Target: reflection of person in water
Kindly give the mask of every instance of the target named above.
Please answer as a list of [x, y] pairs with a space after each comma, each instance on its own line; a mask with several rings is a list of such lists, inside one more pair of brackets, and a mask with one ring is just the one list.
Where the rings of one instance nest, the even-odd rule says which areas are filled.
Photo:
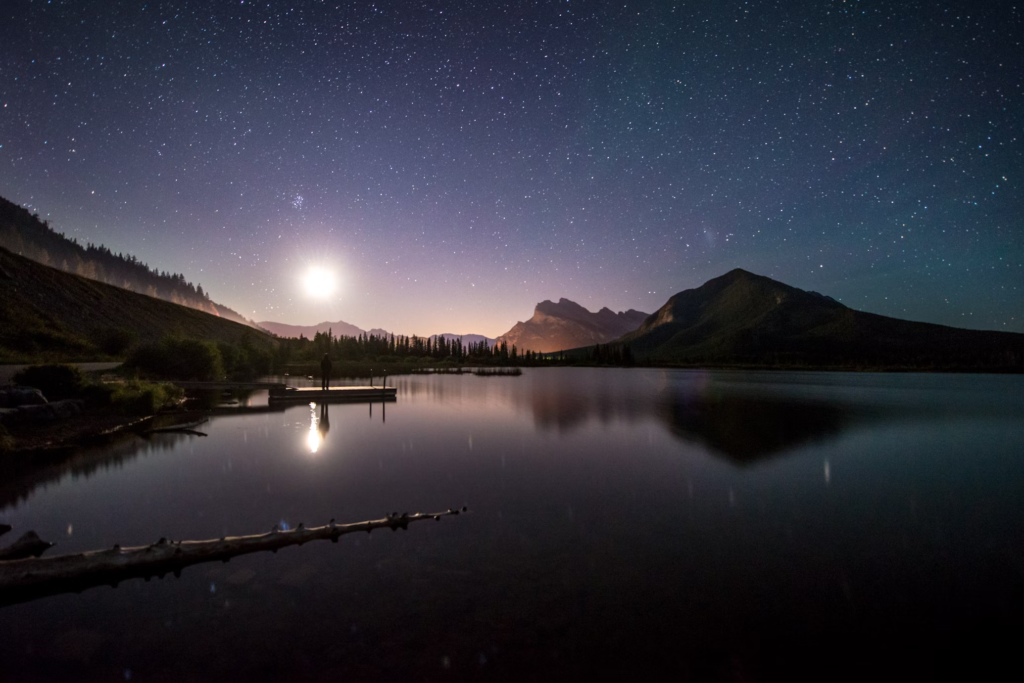
[[321, 440], [324, 440], [330, 428], [328, 406], [326, 403], [322, 403], [321, 406], [320, 415], [318, 425], [318, 430], [320, 434]]
[[332, 364], [328, 354], [325, 353], [320, 363], [322, 378], [322, 389], [325, 390], [329, 388], [330, 375], [332, 368]]

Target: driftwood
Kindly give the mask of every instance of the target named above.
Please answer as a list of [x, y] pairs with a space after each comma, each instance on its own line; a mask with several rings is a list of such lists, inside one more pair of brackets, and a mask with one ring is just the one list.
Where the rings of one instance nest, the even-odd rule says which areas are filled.
[[436, 513], [392, 513], [381, 519], [338, 525], [333, 519], [325, 527], [305, 528], [301, 523], [293, 530], [281, 530], [276, 526], [266, 534], [196, 541], [173, 541], [163, 538], [151, 545], [125, 548], [115, 545], [110, 549], [61, 556], [0, 561], [0, 606], [11, 605], [61, 593], [80, 592], [88, 588], [103, 585], [117, 586], [123, 580], [141, 577], [148, 581], [154, 576], [162, 578], [169, 572], [179, 577], [182, 569], [195, 564], [214, 561], [228, 562], [232, 557], [264, 551], [277, 552], [279, 548], [320, 540], [336, 542], [340, 536], [358, 532], [371, 532], [378, 528], [407, 529], [410, 523], [460, 514], [459, 508]]

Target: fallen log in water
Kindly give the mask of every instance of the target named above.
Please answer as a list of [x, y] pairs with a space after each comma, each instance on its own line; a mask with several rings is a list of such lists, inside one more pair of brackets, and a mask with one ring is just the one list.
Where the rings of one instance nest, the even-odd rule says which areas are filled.
[[378, 528], [406, 529], [410, 523], [460, 514], [459, 508], [436, 513], [391, 514], [382, 519], [337, 525], [333, 519], [327, 525], [308, 529], [301, 524], [293, 530], [281, 530], [276, 527], [266, 534], [197, 541], [173, 541], [163, 538], [152, 545], [122, 548], [118, 544], [109, 549], [61, 556], [0, 561], [0, 607], [62, 593], [77, 592], [100, 585], [116, 586], [121, 581], [132, 578], [162, 578], [169, 572], [179, 577], [182, 569], [195, 564], [214, 561], [228, 562], [232, 557], [264, 551], [276, 552], [280, 548], [320, 540], [336, 542], [340, 536], [358, 532], [371, 532]]

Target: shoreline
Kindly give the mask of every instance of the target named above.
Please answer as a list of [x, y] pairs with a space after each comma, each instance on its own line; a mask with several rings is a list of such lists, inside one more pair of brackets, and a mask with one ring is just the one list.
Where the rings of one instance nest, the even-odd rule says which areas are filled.
[[[223, 413], [230, 414], [246, 411], [237, 407], [220, 410], [210, 407], [199, 409], [183, 405], [176, 410], [145, 415], [127, 415], [108, 409], [89, 409], [76, 416], [60, 420], [15, 423], [4, 426], [13, 441], [12, 447], [0, 451], [0, 457], [9, 457], [15, 454], [56, 452], [95, 445], [104, 439], [132, 432], [141, 433], [144, 425], [157, 422], [163, 428]], [[387, 368], [390, 377], [441, 374], [473, 374], [471, 368], [492, 371], [479, 374], [501, 376], [514, 374], [510, 370], [524, 368], [539, 369], [554, 367], [560, 368], [715, 371], [734, 372], [803, 372], [877, 374], [967, 374], [1018, 375], [1023, 371], [1015, 368], [961, 368], [867, 367], [861, 368], [797, 366], [729, 365], [638, 364], [630, 366], [585, 364], [543, 365], [466, 365], [422, 364], [424, 365]], [[188, 389], [204, 388], [235, 389], [252, 384], [247, 382], [196, 383], [171, 381], [177, 386]], [[0, 384], [4, 384], [6, 370], [12, 375], [24, 366], [0, 366]], [[358, 372], [350, 375], [344, 371], [356, 368], [344, 368], [342, 373], [335, 374], [332, 379], [358, 378]], [[92, 372], [105, 372], [112, 368], [89, 368]], [[89, 365], [117, 366], [108, 362]]]
[[199, 410], [186, 408], [178, 411], [160, 412], [149, 415], [124, 415], [112, 411], [96, 410], [83, 412], [79, 415], [63, 420], [8, 425], [7, 429], [14, 442], [13, 447], [0, 453], [0, 457], [14, 457], [31, 454], [57, 454], [100, 445], [107, 440], [113, 440], [129, 434], [143, 436], [150, 429], [167, 429], [179, 424], [188, 424], [211, 416], [215, 412], [207, 409]]

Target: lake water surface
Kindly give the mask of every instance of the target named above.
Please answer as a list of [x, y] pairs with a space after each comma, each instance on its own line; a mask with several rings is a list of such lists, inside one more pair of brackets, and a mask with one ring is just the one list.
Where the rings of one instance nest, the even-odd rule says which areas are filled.
[[156, 435], [77, 455], [67, 464], [29, 471], [8, 466], [0, 485], [0, 521], [37, 533], [60, 544], [51, 553], [151, 543], [160, 537], [195, 539], [258, 533], [280, 526], [380, 518], [390, 511], [435, 511], [468, 504], [469, 514], [386, 531], [187, 568], [179, 579], [136, 580], [0, 609], [0, 678], [7, 680], [598, 680], [672, 677], [677, 680], [1020, 679], [1024, 672], [1024, 378], [1011, 376], [565, 369], [526, 370], [521, 377], [409, 376], [389, 379], [399, 392], [393, 404], [330, 404], [324, 426], [320, 406], [299, 405], [214, 418], [201, 428], [208, 436]]

